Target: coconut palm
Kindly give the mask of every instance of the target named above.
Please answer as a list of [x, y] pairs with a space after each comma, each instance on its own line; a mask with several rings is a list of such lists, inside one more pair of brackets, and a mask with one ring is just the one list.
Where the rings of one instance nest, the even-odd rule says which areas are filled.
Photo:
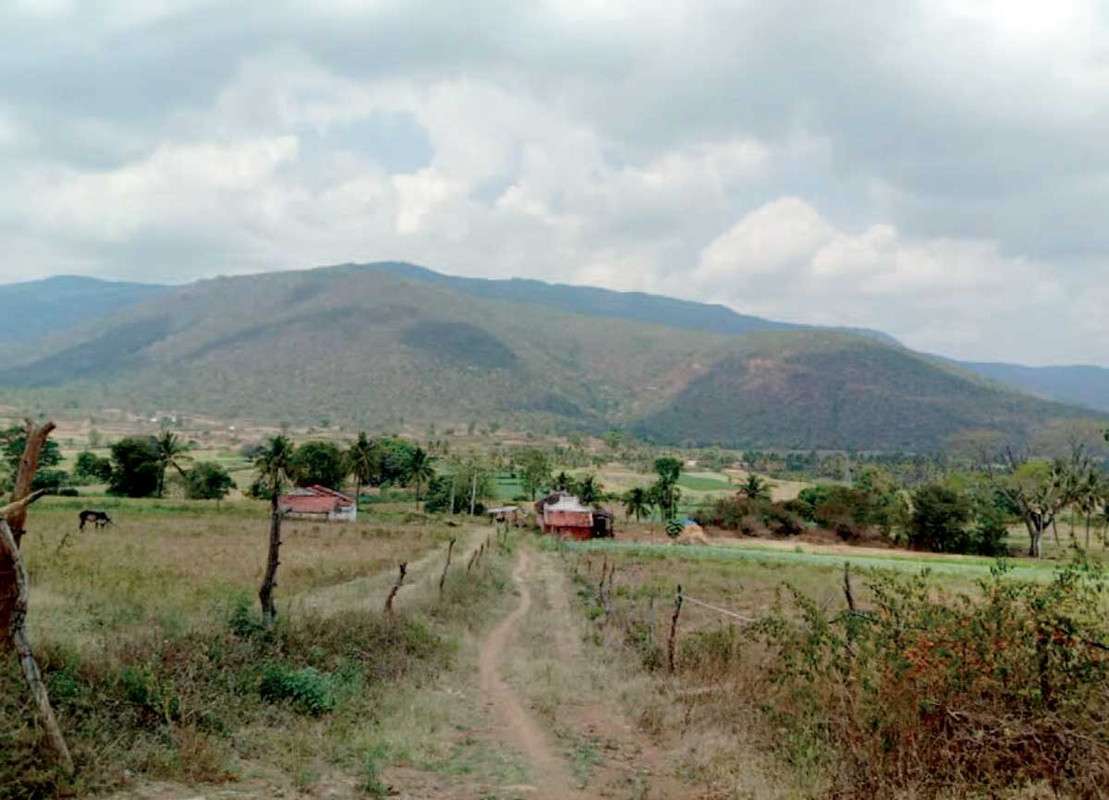
[[354, 495], [356, 504], [360, 494], [361, 486], [369, 483], [378, 470], [380, 459], [380, 454], [374, 442], [369, 440], [365, 432], [360, 432], [356, 441], [350, 447], [345, 454], [347, 467], [355, 481], [355, 491]]
[[416, 502], [420, 502], [420, 490], [423, 485], [429, 483], [436, 475], [433, 463], [433, 458], [429, 456], [427, 452], [420, 447], [416, 447], [410, 454], [406, 467], [407, 480], [415, 486]]
[[279, 435], [270, 439], [253, 463], [260, 474], [260, 481], [271, 496], [271, 521], [268, 545], [267, 565], [259, 596], [264, 623], [271, 626], [276, 619], [277, 611], [273, 596], [279, 559], [282, 513], [279, 507], [279, 498], [285, 484], [293, 480], [294, 466], [294, 445], [287, 437]]
[[165, 475], [168, 468], [172, 466], [182, 478], [187, 478], [181, 464], [192, 460], [187, 454], [188, 447], [181, 438], [169, 430], [162, 432], [155, 440], [158, 456], [159, 473], [157, 489], [157, 496], [162, 497], [164, 493]]
[[771, 499], [769, 483], [754, 473], [750, 473], [745, 482], [739, 487], [739, 493], [748, 499], [754, 501], [769, 500]]
[[623, 500], [626, 515], [630, 517], [634, 515], [638, 523], [643, 516], [650, 516], [652, 507], [649, 490], [643, 487], [634, 487], [625, 493]]
[[583, 504], [592, 504], [599, 501], [602, 497], [603, 487], [593, 475], [588, 475], [576, 484], [576, 493]]

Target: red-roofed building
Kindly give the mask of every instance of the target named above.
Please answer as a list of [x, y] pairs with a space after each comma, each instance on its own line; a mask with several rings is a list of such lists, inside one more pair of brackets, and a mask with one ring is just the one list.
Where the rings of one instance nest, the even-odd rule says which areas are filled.
[[295, 516], [324, 517], [330, 521], [356, 521], [357, 507], [354, 499], [340, 492], [318, 485], [306, 487], [299, 487], [288, 493], [279, 497], [278, 506], [286, 514]]

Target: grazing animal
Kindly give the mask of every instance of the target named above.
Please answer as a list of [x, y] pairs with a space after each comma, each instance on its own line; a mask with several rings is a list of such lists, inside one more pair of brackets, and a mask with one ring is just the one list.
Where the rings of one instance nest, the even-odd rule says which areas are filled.
[[94, 523], [97, 529], [114, 523], [106, 512], [86, 509], [79, 512], [79, 530], [83, 530], [88, 522]]

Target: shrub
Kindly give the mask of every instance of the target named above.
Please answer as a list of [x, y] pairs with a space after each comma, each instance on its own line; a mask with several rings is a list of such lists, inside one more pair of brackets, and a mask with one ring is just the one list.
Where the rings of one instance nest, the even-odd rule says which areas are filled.
[[874, 576], [869, 582], [876, 606], [871, 613], [830, 616], [816, 603], [794, 592], [801, 616], [778, 612], [759, 625], [770, 655], [769, 684], [760, 697], [789, 760], [825, 763], [833, 786], [828, 795], [886, 797], [905, 792], [918, 797], [965, 796], [968, 785], [984, 797], [1045, 783], [1058, 796], [1094, 796], [1109, 783], [1109, 731], [1104, 724], [1109, 708], [1104, 686], [1109, 678], [1109, 660], [1104, 649], [1109, 632], [1100, 607], [1106, 586], [1100, 568], [1083, 562], [1058, 572], [1050, 584], [1021, 583], [1008, 578], [1001, 567], [980, 584], [981, 598], [940, 596], [923, 577]]
[[958, 491], [939, 484], [928, 484], [917, 489], [913, 495], [913, 510], [909, 533], [909, 543], [911, 547], [936, 552], [962, 553], [968, 550], [970, 542], [966, 527], [970, 520], [971, 510], [969, 500]]
[[264, 701], [271, 702], [289, 701], [298, 711], [318, 717], [335, 709], [335, 700], [331, 676], [322, 673], [312, 667], [294, 669], [282, 664], [270, 664], [263, 672], [258, 692]]

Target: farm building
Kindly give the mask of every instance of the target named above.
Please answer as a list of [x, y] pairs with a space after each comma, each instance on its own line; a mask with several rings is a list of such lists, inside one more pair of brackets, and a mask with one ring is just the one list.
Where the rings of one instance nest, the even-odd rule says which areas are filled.
[[517, 506], [513, 505], [511, 506], [503, 506], [486, 509], [486, 514], [489, 515], [494, 522], [504, 522], [519, 526], [521, 515], [521, 509]]
[[318, 485], [299, 487], [288, 493], [279, 497], [278, 506], [286, 514], [297, 516], [325, 518], [329, 521], [355, 521], [357, 513], [357, 506], [354, 499], [340, 492]]
[[536, 510], [543, 532], [582, 540], [594, 538], [608, 537], [613, 535], [613, 514], [602, 509], [590, 507], [581, 504], [578, 498], [565, 492], [556, 492], [536, 502]]

